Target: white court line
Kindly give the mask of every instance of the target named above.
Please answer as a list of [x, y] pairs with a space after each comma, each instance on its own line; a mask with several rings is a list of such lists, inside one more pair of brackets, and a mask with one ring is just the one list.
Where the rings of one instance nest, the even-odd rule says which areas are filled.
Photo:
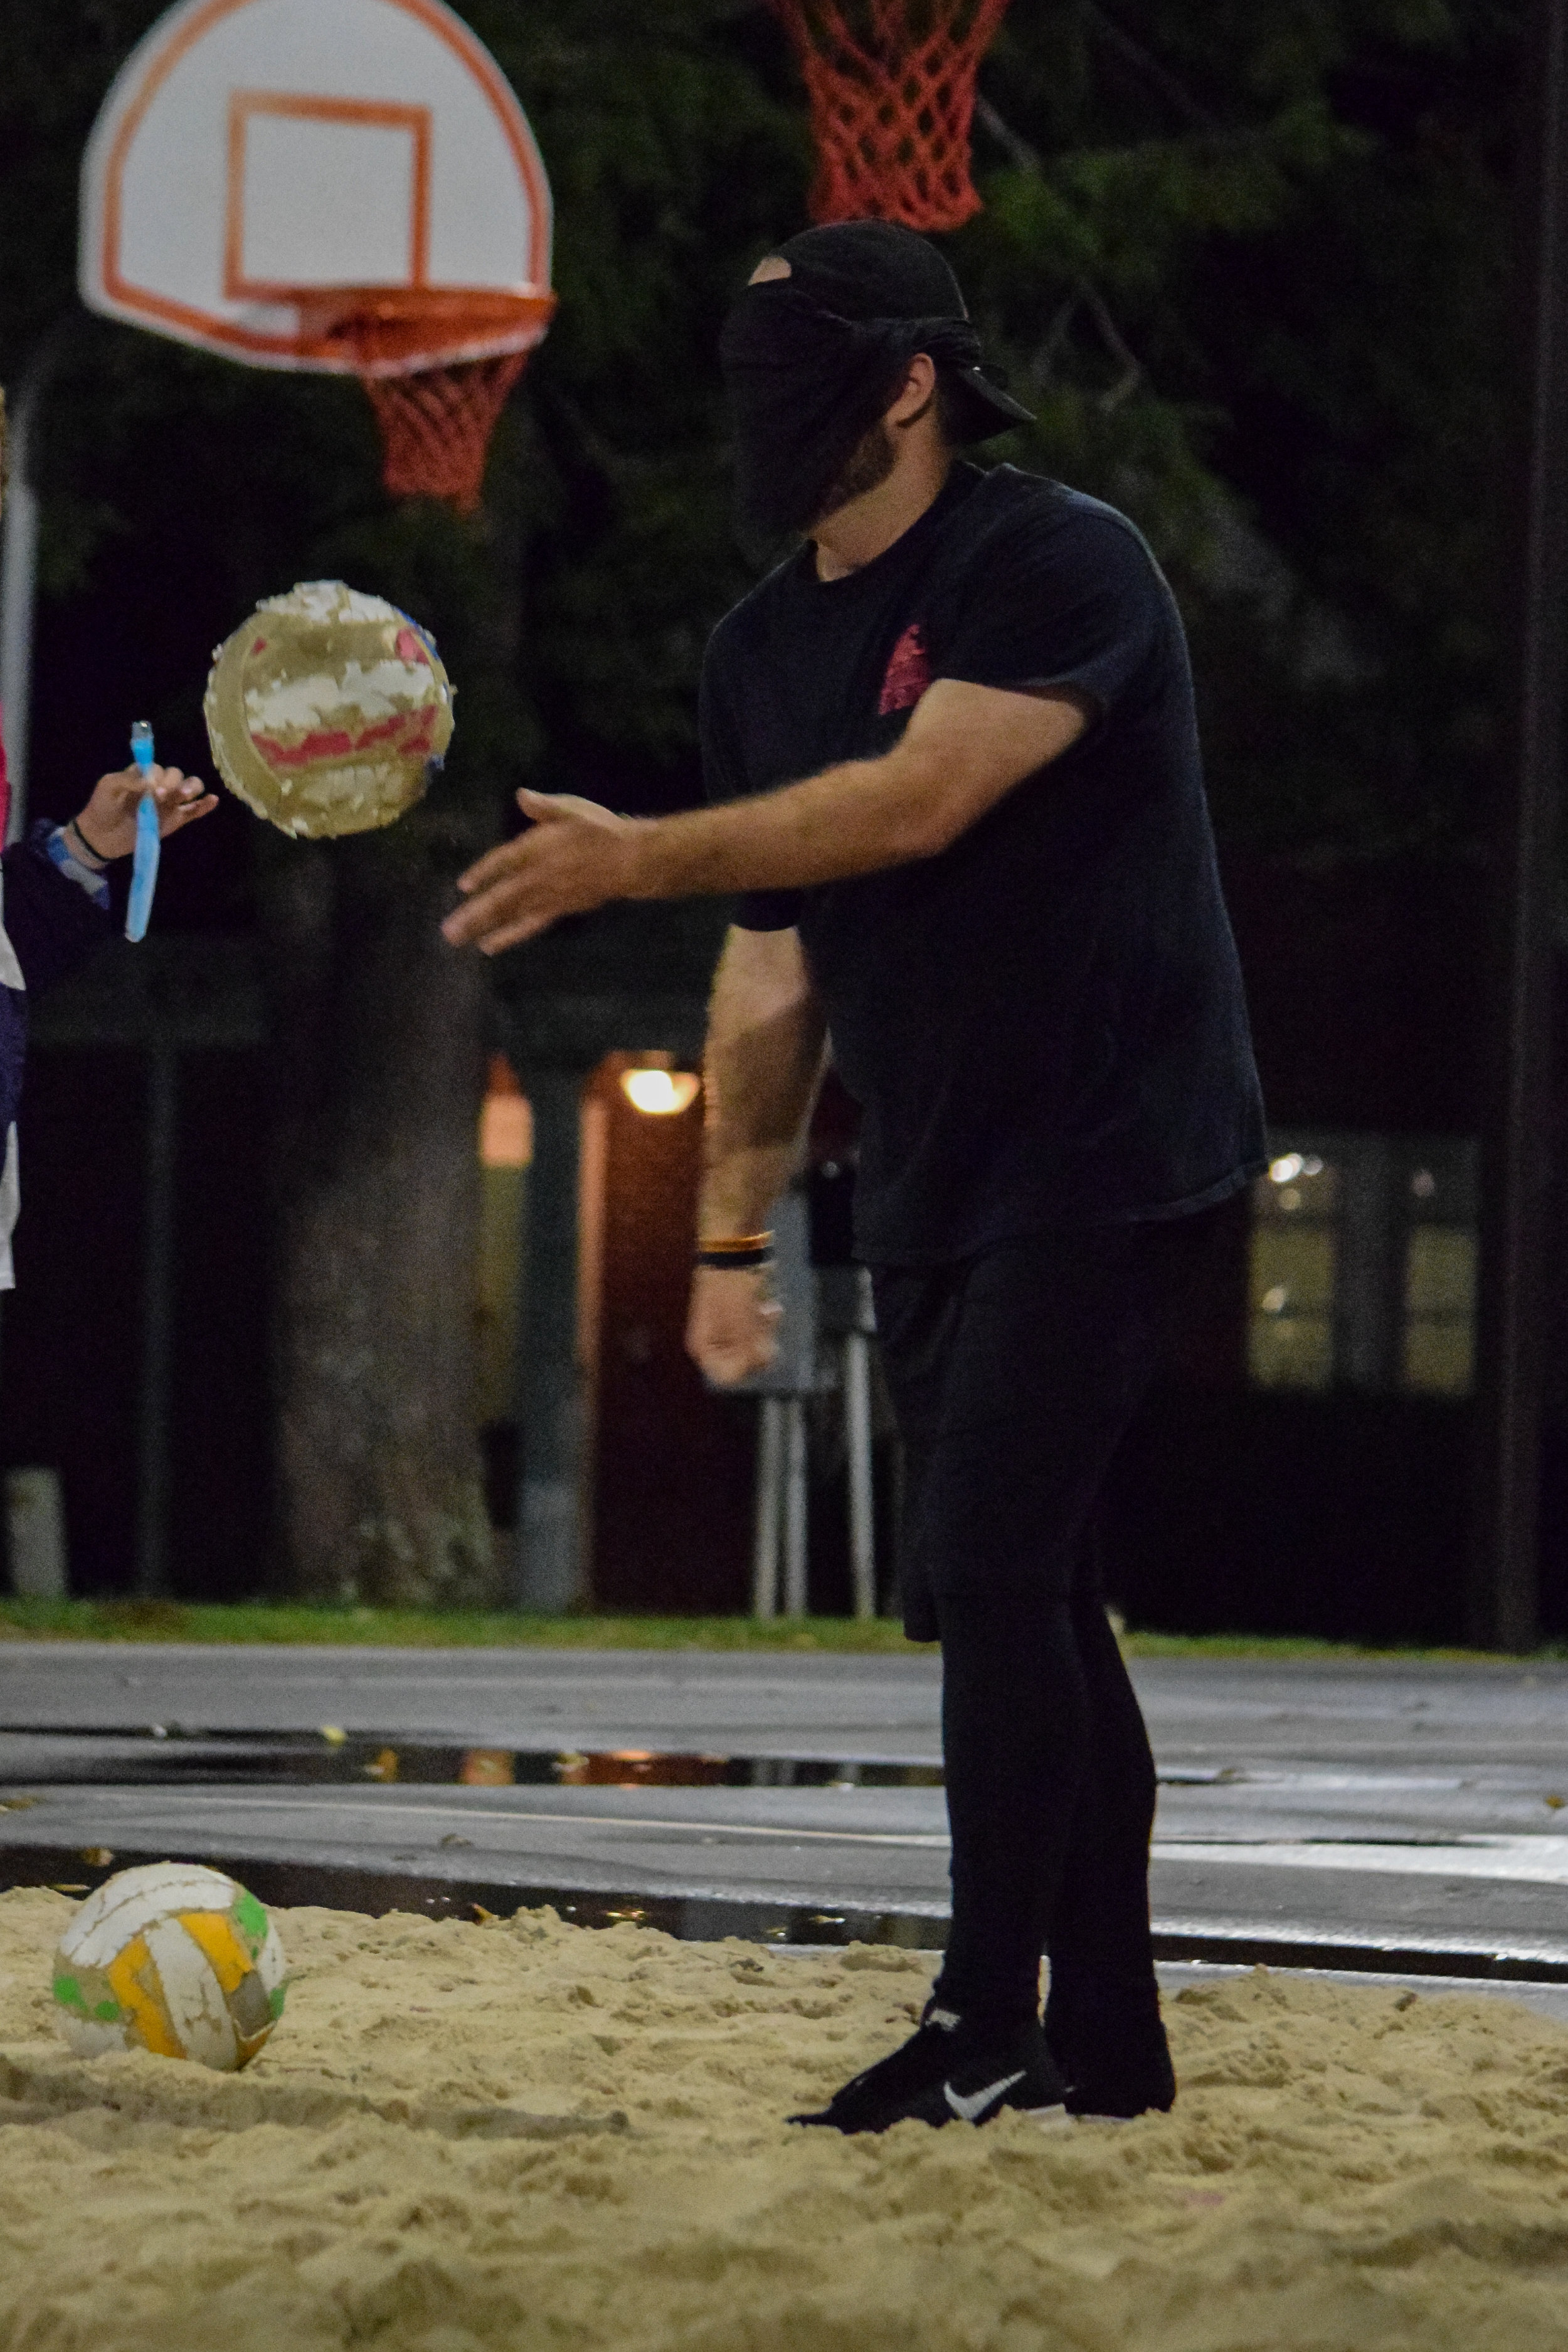
[[1514, 1836], [1476, 1836], [1444, 1844], [1383, 1843], [1323, 1841], [1241, 1843], [1157, 1842], [1152, 1848], [1152, 1859], [1172, 1863], [1307, 1868], [1392, 1874], [1414, 1874], [1568, 1885], [1568, 1835], [1539, 1834]]
[[[1152, 1859], [1163, 1862], [1236, 1866], [1310, 1868], [1387, 1874], [1415, 1874], [1568, 1885], [1568, 1834], [1512, 1835], [1479, 1835], [1443, 1844], [1357, 1843], [1350, 1841], [1244, 1842], [1158, 1841], [1152, 1847]], [[434, 1824], [441, 1820], [458, 1821], [471, 1834], [489, 1824], [537, 1823], [629, 1833], [646, 1830], [677, 1831], [709, 1839], [759, 1839], [942, 1850], [950, 1843], [945, 1833], [850, 1831], [583, 1811], [416, 1804], [387, 1798], [372, 1801], [367, 1817]], [[183, 1814], [287, 1813], [299, 1830], [309, 1814], [342, 1801], [322, 1797], [298, 1810], [276, 1795], [224, 1794], [208, 1799], [189, 1791], [162, 1817], [176, 1822]], [[140, 1790], [93, 1790], [93, 1801], [141, 1811]]]
[[[388, 1815], [415, 1822], [461, 1821], [469, 1831], [489, 1823], [539, 1822], [636, 1832], [648, 1829], [684, 1831], [701, 1837], [765, 1838], [944, 1849], [950, 1844], [946, 1833], [854, 1832], [846, 1830], [751, 1824], [578, 1811], [568, 1811], [412, 1804], [374, 1800], [369, 1818], [378, 1821]], [[329, 1810], [331, 1800], [318, 1800], [293, 1813], [286, 1798], [226, 1796], [205, 1800], [189, 1791], [162, 1817], [177, 1822], [183, 1811], [289, 1813], [292, 1822], [302, 1822], [310, 1812]], [[139, 1812], [138, 1791], [108, 1790], [91, 1791], [95, 1803], [119, 1800]], [[147, 1817], [153, 1819], [157, 1809], [148, 1807]]]

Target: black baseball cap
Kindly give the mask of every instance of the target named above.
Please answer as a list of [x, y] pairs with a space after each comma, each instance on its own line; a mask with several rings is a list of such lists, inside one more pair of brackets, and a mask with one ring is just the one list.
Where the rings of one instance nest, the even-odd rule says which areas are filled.
[[[957, 279], [944, 257], [928, 239], [902, 225], [875, 219], [816, 226], [795, 235], [773, 250], [775, 257], [790, 264], [791, 279], [809, 299], [849, 320], [894, 319], [968, 320], [968, 312]], [[977, 443], [1021, 423], [1034, 423], [1034, 414], [1016, 400], [977, 363], [965, 365], [945, 361], [942, 371], [955, 397], [956, 423], [962, 441]]]

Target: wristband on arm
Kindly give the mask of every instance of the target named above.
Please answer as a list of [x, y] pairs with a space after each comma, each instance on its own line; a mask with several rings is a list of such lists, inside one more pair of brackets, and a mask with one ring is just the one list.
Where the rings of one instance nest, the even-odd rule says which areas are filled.
[[78, 819], [73, 816], [68, 823], [64, 830], [75, 835], [77, 843], [89, 859], [95, 862], [100, 868], [105, 868], [113, 859], [92, 845], [83, 832]]
[[770, 1231], [752, 1234], [711, 1237], [701, 1244], [695, 1254], [696, 1265], [721, 1270], [753, 1270], [770, 1265], [774, 1262], [773, 1234]]

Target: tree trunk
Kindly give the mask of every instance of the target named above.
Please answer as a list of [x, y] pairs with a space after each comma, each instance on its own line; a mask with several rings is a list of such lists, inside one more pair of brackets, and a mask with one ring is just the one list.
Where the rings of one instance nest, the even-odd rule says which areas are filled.
[[327, 844], [269, 844], [261, 889], [279, 1076], [274, 1128], [274, 1215], [279, 1251], [275, 1360], [280, 1570], [286, 1591], [304, 1600], [394, 1606], [495, 1606], [500, 1601], [473, 1418], [478, 1172], [475, 1129], [481, 1094], [487, 967], [446, 947], [436, 927], [450, 896], [449, 840], [424, 811], [388, 832]]

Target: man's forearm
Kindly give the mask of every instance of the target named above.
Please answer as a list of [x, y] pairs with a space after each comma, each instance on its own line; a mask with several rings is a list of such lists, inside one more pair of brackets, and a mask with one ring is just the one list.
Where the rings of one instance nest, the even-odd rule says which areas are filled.
[[[701, 1240], [756, 1233], [767, 1227], [774, 1204], [795, 1173], [824, 1061], [820, 1035], [784, 1039], [758, 1033], [727, 1053], [710, 1051], [704, 1060], [708, 1114], [698, 1231]], [[775, 1060], [775, 1047], [785, 1047]]]
[[791, 1183], [799, 1157], [801, 1135], [797, 1130], [787, 1145], [734, 1150], [710, 1160], [705, 1168], [700, 1198], [699, 1244], [767, 1232], [777, 1202]]
[[929, 856], [942, 845], [933, 827], [931, 796], [916, 765], [891, 758], [847, 763], [773, 793], [648, 822], [635, 828], [628, 897], [656, 898], [811, 886]]
[[653, 898], [753, 889], [810, 887], [931, 857], [946, 848], [1025, 776], [1068, 749], [1082, 732], [1093, 707], [1079, 693], [999, 692], [940, 679], [922, 698], [899, 743], [880, 757], [847, 762], [763, 795], [636, 825], [626, 849], [629, 875], [623, 895]]
[[820, 1009], [811, 992], [765, 985], [758, 966], [799, 959], [793, 934], [731, 934], [716, 979], [704, 1064], [706, 1111], [704, 1171], [698, 1226], [702, 1239], [752, 1233], [765, 1227], [774, 1202], [795, 1172], [823, 1064], [824, 1024]]
[[458, 879], [464, 901], [442, 925], [452, 944], [476, 943], [491, 955], [531, 938], [558, 919], [620, 899], [657, 899], [760, 889], [805, 887], [894, 867], [939, 855], [1020, 782], [1068, 749], [1084, 728], [1088, 709], [1081, 696], [995, 690], [941, 678], [924, 695], [899, 743], [880, 757], [846, 763], [759, 796], [664, 819], [634, 821], [572, 795], [518, 793], [530, 831], [491, 850]]

